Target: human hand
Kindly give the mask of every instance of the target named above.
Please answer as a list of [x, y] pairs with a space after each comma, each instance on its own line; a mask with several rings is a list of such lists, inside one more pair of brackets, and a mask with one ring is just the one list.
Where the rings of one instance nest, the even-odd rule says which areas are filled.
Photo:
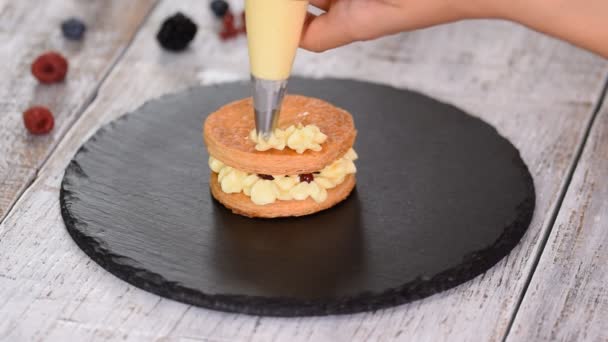
[[316, 52], [320, 52], [358, 41], [369, 40], [396, 33], [465, 19], [484, 18], [495, 18], [504, 19], [520, 23], [533, 29], [570, 42], [608, 58], [608, 1], [603, 0], [427, 0], [310, 0], [310, 4], [327, 12], [318, 16], [309, 14], [304, 25], [300, 46], [305, 49]]
[[309, 14], [305, 22], [300, 46], [305, 49], [320, 52], [357, 41], [368, 40], [391, 34], [469, 18], [493, 16], [492, 6], [496, 0], [310, 0], [310, 4], [325, 11], [322, 15], [316, 16]]

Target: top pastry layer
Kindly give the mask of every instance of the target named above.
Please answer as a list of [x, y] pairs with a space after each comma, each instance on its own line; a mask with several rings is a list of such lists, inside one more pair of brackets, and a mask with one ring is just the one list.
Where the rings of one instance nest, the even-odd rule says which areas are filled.
[[281, 174], [294, 175], [314, 172], [322, 169], [345, 154], [354, 144], [356, 133], [352, 117], [349, 113], [326, 102], [318, 99], [295, 95], [287, 95], [284, 101], [277, 127], [283, 129], [293, 125], [315, 125], [328, 137], [320, 151], [307, 150], [300, 154], [292, 149], [259, 151], [255, 150], [255, 143], [249, 137], [251, 131], [255, 128], [253, 108], [251, 98], [239, 100], [228, 104], [209, 116], [205, 121], [203, 132], [205, 141], [210, 155], [227, 165], [249, 173], [268, 174]]

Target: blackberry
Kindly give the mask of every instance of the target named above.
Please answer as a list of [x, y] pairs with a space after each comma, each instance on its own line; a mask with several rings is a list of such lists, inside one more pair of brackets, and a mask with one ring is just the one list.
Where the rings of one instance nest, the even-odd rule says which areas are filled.
[[212, 1], [210, 6], [212, 11], [217, 18], [221, 18], [228, 12], [229, 8], [229, 4], [224, 0], [216, 0]]
[[178, 12], [164, 21], [157, 35], [157, 40], [163, 48], [172, 51], [183, 51], [194, 38], [197, 32], [197, 25], [189, 18], [181, 13]]
[[61, 23], [61, 29], [64, 37], [70, 40], [81, 40], [86, 30], [86, 25], [80, 20], [76, 18], [71, 18], [66, 20]]

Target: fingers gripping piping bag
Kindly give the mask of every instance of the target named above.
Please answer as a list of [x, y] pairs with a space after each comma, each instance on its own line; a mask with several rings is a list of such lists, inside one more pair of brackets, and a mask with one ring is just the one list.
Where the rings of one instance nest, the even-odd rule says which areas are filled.
[[213, 113], [206, 119], [203, 134], [210, 155], [209, 166], [212, 170], [210, 182], [211, 192], [216, 199], [234, 212], [246, 216], [266, 218], [307, 215], [329, 208], [348, 197], [355, 185], [356, 161], [357, 155], [353, 148], [356, 132], [351, 114], [324, 101], [297, 95], [285, 96], [286, 87], [299, 42], [308, 6], [308, 1], [298, 0], [246, 0], [247, 30], [253, 90], [253, 99], [245, 99], [228, 104]]

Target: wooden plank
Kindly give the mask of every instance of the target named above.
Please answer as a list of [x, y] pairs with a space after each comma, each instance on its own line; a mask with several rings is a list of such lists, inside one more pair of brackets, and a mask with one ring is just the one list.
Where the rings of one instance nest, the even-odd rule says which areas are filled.
[[[343, 341], [404, 340], [427, 341], [498, 341], [503, 339], [540, 247], [537, 242], [549, 226], [551, 214], [564, 187], [565, 179], [608, 71], [607, 61], [510, 23], [485, 21], [464, 22], [358, 44], [323, 54], [300, 53], [294, 71], [301, 75], [319, 77], [331, 76], [363, 79], [416, 89], [457, 105], [492, 123], [520, 149], [534, 176], [538, 194], [536, 214], [529, 231], [511, 254], [490, 271], [459, 287], [417, 302], [376, 312], [344, 316], [288, 319], [246, 316], [209, 311], [166, 300], [140, 290], [115, 278], [87, 258], [73, 243], [65, 231], [58, 207], [58, 192], [63, 170], [81, 143], [101, 125], [137, 107], [150, 98], [196, 84], [248, 77], [246, 44], [244, 38], [224, 43], [218, 42], [206, 1], [184, 0], [179, 2], [165, 1], [156, 9], [127, 53], [103, 85], [95, 102], [77, 123], [40, 172], [39, 177], [0, 227], [0, 250], [10, 250], [10, 254], [0, 259], [0, 339], [96, 340], [225, 341]], [[200, 25], [200, 31], [191, 48], [180, 54], [167, 53], [158, 48], [153, 36], [164, 18], [177, 10], [188, 12]]]
[[[31, 1], [7, 1], [0, 2], [0, 72], [3, 76], [0, 89], [0, 184], [0, 222], [23, 191], [32, 181], [41, 165], [92, 99], [100, 82], [127, 46], [143, 20], [154, 5], [155, 0], [115, 1], [94, 2], [73, 0]], [[39, 85], [30, 72], [31, 62], [40, 54], [49, 50], [59, 51], [69, 60], [70, 66], [66, 82], [51, 86]], [[55, 113], [55, 128], [48, 136], [33, 136], [27, 133], [22, 122], [22, 112], [32, 105], [45, 105]], [[79, 17], [88, 24], [88, 31], [82, 43], [68, 41], [61, 36], [60, 23], [70, 16]]]
[[516, 318], [508, 341], [608, 341], [608, 335], [608, 155], [608, 104], [605, 104], [594, 125], [579, 163], [548, 241]]

